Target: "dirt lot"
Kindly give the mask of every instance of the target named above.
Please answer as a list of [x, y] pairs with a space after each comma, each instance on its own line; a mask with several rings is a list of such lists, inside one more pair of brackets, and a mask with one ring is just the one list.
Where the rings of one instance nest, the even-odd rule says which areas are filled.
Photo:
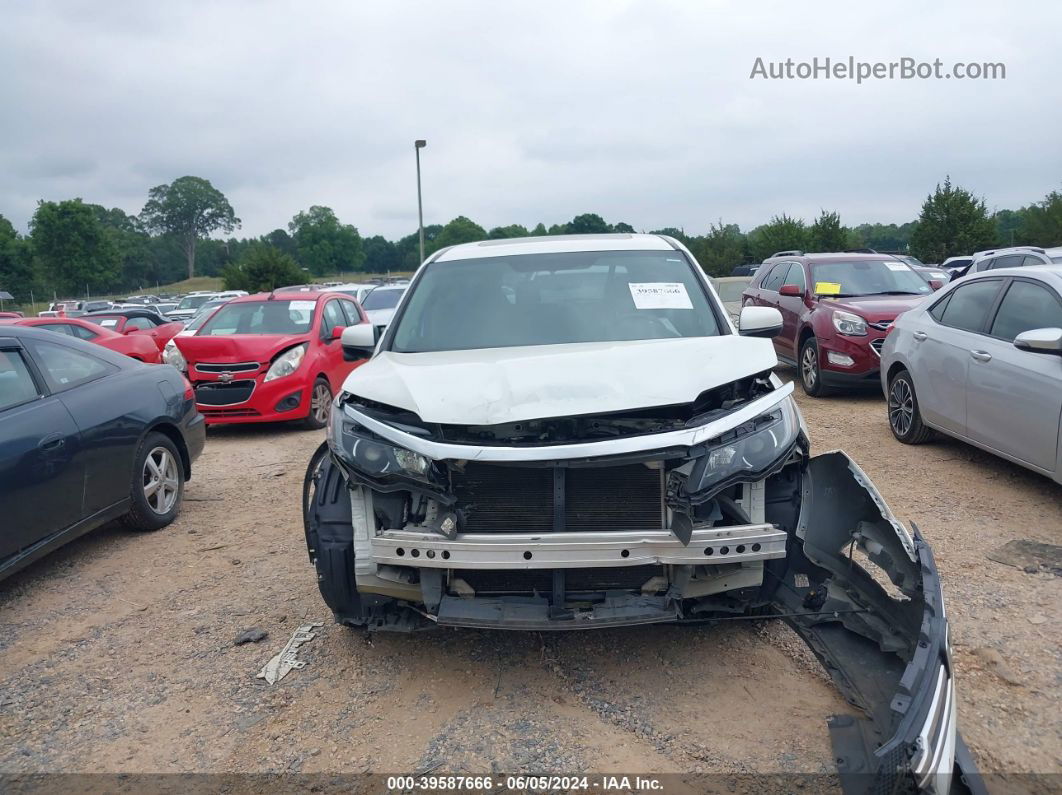
[[[830, 772], [832, 764], [825, 717], [848, 709], [795, 635], [778, 622], [551, 634], [446, 631], [410, 636], [367, 635], [334, 625], [318, 594], [301, 533], [298, 498], [305, 463], [321, 436], [283, 428], [229, 428], [211, 432], [180, 518], [171, 528], [146, 536], [104, 527], [0, 585], [0, 772], [91, 771], [515, 772]], [[989, 561], [985, 554], [1014, 538], [1062, 544], [1062, 487], [967, 446], [944, 440], [917, 449], [900, 445], [889, 434], [880, 396], [809, 400], [800, 395], [817, 452], [843, 447], [864, 467], [902, 520], [916, 522], [934, 547], [944, 582], [958, 672], [961, 728], [984, 771], [1062, 772], [1062, 662], [1058, 640], [1062, 611], [1062, 579]], [[308, 665], [271, 687], [254, 676], [303, 621], [325, 621], [319, 635], [299, 652]], [[233, 646], [236, 634], [253, 626], [270, 632], [261, 643]]]

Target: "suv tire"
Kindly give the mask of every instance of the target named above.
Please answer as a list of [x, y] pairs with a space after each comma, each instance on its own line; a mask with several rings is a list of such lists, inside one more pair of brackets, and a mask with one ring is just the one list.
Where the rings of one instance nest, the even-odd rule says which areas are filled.
[[912, 378], [908, 370], [901, 370], [890, 379], [887, 398], [888, 416], [891, 431], [897, 440], [906, 444], [922, 444], [932, 437], [933, 431], [923, 423]]
[[808, 337], [801, 346], [798, 359], [798, 371], [802, 388], [807, 395], [815, 397], [821, 397], [829, 394], [829, 389], [823, 385], [822, 380], [818, 345], [814, 337]]

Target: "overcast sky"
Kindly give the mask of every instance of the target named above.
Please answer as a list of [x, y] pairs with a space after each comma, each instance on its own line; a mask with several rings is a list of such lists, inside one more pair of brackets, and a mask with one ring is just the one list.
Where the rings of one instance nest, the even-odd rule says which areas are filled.
[[[483, 225], [557, 223], [587, 211], [646, 230], [674, 225], [699, 234], [719, 218], [749, 228], [782, 211], [811, 219], [822, 208], [839, 210], [845, 223], [912, 220], [925, 196], [946, 174], [985, 198], [990, 209], [1025, 205], [1062, 186], [1062, 69], [1054, 40], [1062, 24], [1062, 3], [884, 2], [877, 3], [715, 2], [236, 2], [0, 2], [0, 213], [24, 230], [38, 199], [75, 198], [139, 213], [150, 187], [189, 174], [205, 177], [228, 196], [249, 235], [265, 234], [312, 204], [326, 204], [365, 235], [403, 236], [417, 227], [413, 139], [429, 140], [422, 156], [426, 223], [442, 223], [462, 213]], [[766, 81], [748, 77], [758, 55], [766, 61], [823, 58], [891, 61], [907, 56], [923, 60], [1004, 62], [1006, 80]]]

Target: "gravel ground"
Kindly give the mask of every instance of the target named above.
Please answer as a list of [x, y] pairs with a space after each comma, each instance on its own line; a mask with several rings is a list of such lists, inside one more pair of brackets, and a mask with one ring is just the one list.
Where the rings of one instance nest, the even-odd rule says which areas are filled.
[[[303, 470], [321, 435], [279, 427], [235, 427], [212, 431], [179, 520], [162, 532], [138, 536], [115, 526], [96, 531], [0, 585], [0, 773], [96, 772], [571, 772], [578, 771], [831, 773], [832, 762], [825, 717], [849, 710], [800, 641], [781, 622], [733, 623], [712, 628], [658, 627], [557, 634], [444, 631], [408, 636], [368, 635], [331, 624], [306, 556], [297, 503]], [[916, 448], [899, 445], [890, 436], [880, 396], [852, 396], [813, 400], [799, 396], [817, 453], [842, 447], [860, 463], [904, 522], [915, 521], [934, 547], [945, 586], [959, 681], [960, 725], [984, 772], [1062, 772], [1059, 623], [1062, 618], [1062, 579], [990, 561], [985, 554], [1016, 538], [1062, 545], [1062, 487], [962, 444], [944, 440]], [[272, 687], [254, 675], [306, 620], [326, 623], [299, 654], [308, 664]], [[235, 635], [254, 627], [270, 633], [259, 643], [233, 645]]]

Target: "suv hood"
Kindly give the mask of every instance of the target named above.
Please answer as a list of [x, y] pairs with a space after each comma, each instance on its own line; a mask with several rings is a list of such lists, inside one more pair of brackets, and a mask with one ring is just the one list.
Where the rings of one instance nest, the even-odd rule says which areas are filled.
[[907, 296], [885, 295], [872, 295], [857, 297], [833, 299], [825, 298], [820, 300], [820, 305], [853, 312], [872, 322], [892, 321], [898, 315], [916, 307], [933, 293]]
[[[490, 425], [553, 417], [603, 413], [692, 402], [703, 391], [773, 368], [778, 362], [769, 340], [728, 335], [712, 337], [570, 344], [405, 354], [385, 351], [348, 375], [343, 389], [359, 397], [410, 411], [428, 423]], [[199, 338], [182, 338], [182, 352], [185, 343]]]
[[298, 335], [266, 335], [180, 336], [174, 337], [175, 344], [188, 362], [234, 363], [255, 361], [263, 363], [270, 362], [275, 355], [288, 348], [307, 341], [308, 334]]

